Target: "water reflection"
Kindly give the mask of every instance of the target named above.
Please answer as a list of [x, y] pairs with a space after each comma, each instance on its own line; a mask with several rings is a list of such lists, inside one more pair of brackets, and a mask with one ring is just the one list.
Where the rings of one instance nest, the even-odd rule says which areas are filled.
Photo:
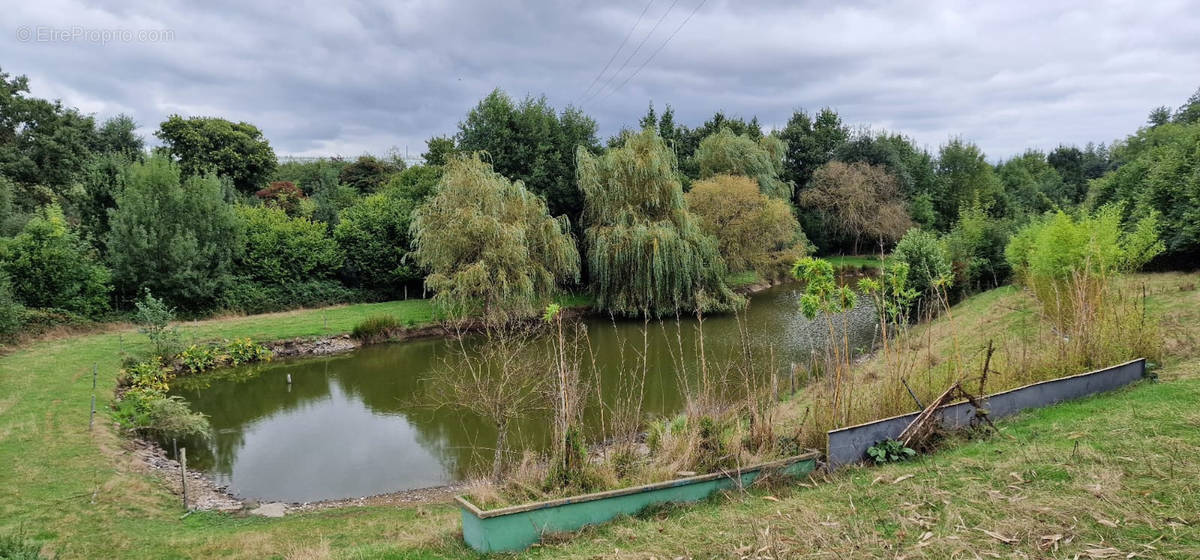
[[[427, 340], [368, 347], [347, 355], [275, 362], [232, 369], [180, 380], [172, 390], [209, 416], [216, 435], [208, 443], [187, 442], [190, 465], [205, 471], [241, 497], [298, 502], [361, 496], [448, 483], [482, 471], [490, 461], [495, 430], [488, 422], [457, 410], [429, 408], [422, 397], [429, 379], [451, 354], [444, 340]], [[759, 356], [772, 355], [779, 370], [804, 359], [823, 340], [824, 326], [804, 319], [796, 309], [794, 287], [777, 287], [754, 296], [741, 321], [749, 342]], [[695, 377], [696, 320], [684, 319], [678, 323], [650, 324], [644, 408], [648, 415], [665, 415], [679, 411], [683, 404], [676, 364]], [[586, 320], [605, 399], [623, 379], [619, 370], [634, 363], [642, 344], [642, 322], [591, 318]], [[739, 324], [734, 316], [714, 316], [704, 320], [705, 349], [710, 360], [727, 359], [740, 348]], [[547, 444], [549, 426], [545, 418], [531, 417], [520, 423], [510, 440], [516, 447], [539, 448]], [[855, 347], [869, 347], [874, 332], [871, 309], [863, 306], [850, 315]], [[594, 437], [599, 436], [599, 406], [590, 406], [584, 424]]]

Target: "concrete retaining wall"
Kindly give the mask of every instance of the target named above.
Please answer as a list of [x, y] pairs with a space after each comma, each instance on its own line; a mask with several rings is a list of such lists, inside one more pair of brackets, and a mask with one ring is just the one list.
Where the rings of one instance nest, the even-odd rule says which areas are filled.
[[[1141, 379], [1145, 375], [1146, 359], [1138, 359], [1108, 368], [1028, 385], [988, 396], [985, 400], [991, 419], [1002, 418], [1030, 408], [1036, 408], [1119, 388]], [[881, 440], [898, 438], [907, 426], [919, 415], [918, 411], [912, 413], [840, 429], [828, 432], [827, 462], [829, 470], [864, 460], [868, 448]], [[969, 425], [975, 417], [975, 408], [966, 402], [944, 406], [939, 411], [940, 421], [945, 429], [956, 429]]]

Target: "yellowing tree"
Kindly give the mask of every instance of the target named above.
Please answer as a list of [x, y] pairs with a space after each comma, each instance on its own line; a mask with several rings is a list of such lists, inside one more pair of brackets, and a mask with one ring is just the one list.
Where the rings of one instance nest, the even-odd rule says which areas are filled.
[[833, 228], [854, 239], [854, 253], [858, 252], [860, 238], [865, 238], [883, 243], [897, 241], [913, 225], [908, 213], [896, 178], [883, 167], [859, 162], [848, 164], [835, 160], [823, 166], [814, 173], [809, 187], [800, 196], [801, 205], [825, 212], [831, 220]]
[[701, 229], [717, 239], [720, 252], [730, 270], [737, 271], [754, 269], [762, 276], [774, 277], [786, 272], [795, 260], [804, 256], [806, 242], [799, 225], [787, 201], [768, 197], [760, 192], [758, 184], [751, 178], [729, 175], [719, 175], [697, 182], [685, 196], [689, 211], [698, 219]]
[[562, 283], [579, 281], [579, 255], [565, 219], [549, 217], [544, 200], [524, 188], [521, 182], [512, 182], [492, 170], [491, 166], [473, 155], [454, 159], [446, 164], [437, 194], [415, 212], [412, 225], [416, 261], [431, 271], [425, 282], [437, 293], [435, 300], [440, 308], [454, 316], [478, 315], [490, 323], [499, 324], [535, 315], [557, 291]]

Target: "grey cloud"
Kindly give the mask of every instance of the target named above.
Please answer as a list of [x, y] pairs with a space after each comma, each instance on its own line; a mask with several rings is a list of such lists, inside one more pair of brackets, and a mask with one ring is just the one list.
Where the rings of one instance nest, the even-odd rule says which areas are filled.
[[[517, 97], [544, 94], [558, 107], [581, 102], [606, 136], [636, 122], [649, 102], [673, 105], [682, 123], [697, 124], [719, 109], [781, 127], [795, 108], [835, 107], [849, 123], [904, 132], [930, 148], [957, 134], [979, 143], [993, 160], [1033, 147], [1118, 139], [1142, 123], [1152, 106], [1180, 104], [1200, 83], [1200, 13], [1186, 2], [1032, 2], [981, 3], [934, 1], [822, 3], [708, 1], [657, 56], [619, 90], [609, 91], [630, 76], [695, 7], [700, 0], [680, 0], [632, 61], [601, 94], [585, 100], [583, 94], [647, 4], [642, 0], [615, 2], [349, 2], [162, 2], [139, 6], [115, 2], [86, 3], [75, 0], [18, 3], [8, 0], [0, 44], [3, 71], [30, 75], [35, 94], [56, 97], [102, 118], [121, 112], [132, 113], [148, 137], [168, 113], [217, 115], [258, 124], [282, 154], [327, 155], [385, 151], [394, 146], [418, 155], [430, 136], [449, 133], [469, 108], [496, 86]], [[15, 32], [20, 26], [35, 26], [172, 30], [174, 40], [152, 43], [20, 42]], [[655, 0], [609, 71], [614, 72], [672, 2]]]

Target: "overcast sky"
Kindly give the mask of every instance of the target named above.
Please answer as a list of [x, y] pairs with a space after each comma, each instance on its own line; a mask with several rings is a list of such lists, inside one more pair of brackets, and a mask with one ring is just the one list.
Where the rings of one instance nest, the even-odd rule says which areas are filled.
[[496, 86], [517, 97], [545, 94], [554, 106], [579, 105], [598, 122], [602, 138], [637, 120], [650, 102], [673, 105], [681, 122], [696, 126], [719, 108], [730, 115], [757, 116], [766, 127], [782, 126], [795, 108], [835, 107], [847, 123], [899, 131], [934, 149], [954, 134], [978, 142], [993, 160], [1031, 148], [1114, 140], [1136, 129], [1154, 106], [1181, 104], [1200, 84], [1200, 5], [1185, 1], [1100, 2], [1012, 1], [745, 2], [713, 0], [515, 2], [493, 1], [342, 2], [164, 1], [146, 3], [0, 0], [0, 70], [29, 76], [34, 95], [55, 98], [102, 118], [124, 112], [136, 118], [147, 140], [167, 114], [218, 116], [259, 125], [280, 155], [353, 155], [397, 149], [417, 156], [430, 136], [451, 133], [469, 108]]

